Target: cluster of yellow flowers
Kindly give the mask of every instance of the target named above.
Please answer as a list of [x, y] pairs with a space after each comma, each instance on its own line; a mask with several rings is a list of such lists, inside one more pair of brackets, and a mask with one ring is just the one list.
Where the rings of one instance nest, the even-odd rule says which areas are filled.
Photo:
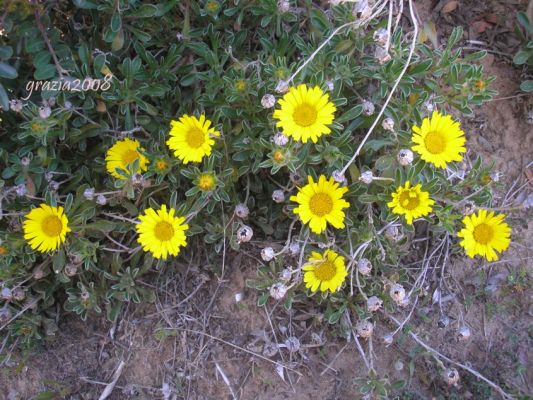
[[[273, 116], [284, 135], [305, 143], [309, 140], [316, 143], [319, 137], [330, 134], [336, 108], [329, 98], [318, 86], [310, 88], [303, 84], [292, 88], [278, 101], [280, 108], [274, 111]], [[351, 205], [342, 197], [348, 192], [348, 187], [342, 187], [332, 179], [321, 174], [316, 182], [310, 175], [306, 185], [299, 188], [297, 194], [289, 198], [298, 205], [292, 210], [313, 233], [319, 234], [325, 231], [328, 223], [336, 229], [344, 229], [345, 209]], [[446, 168], [448, 163], [462, 160], [462, 154], [466, 152], [464, 133], [457, 122], [448, 115], [443, 115], [435, 111], [430, 118], [425, 118], [420, 127], [413, 126], [412, 148], [422, 159], [438, 168]], [[176, 210], [163, 205], [158, 211], [148, 207], [139, 218], [140, 222], [136, 226], [138, 241], [145, 251], [152, 253], [155, 258], [165, 259], [170, 255], [175, 257], [186, 243], [187, 222], [185, 216], [175, 216]], [[457, 235], [468, 256], [481, 255], [490, 261], [498, 259], [498, 253], [509, 247], [511, 230], [504, 221], [505, 215], [483, 210], [479, 212], [463, 218], [464, 227]], [[203, 114], [199, 119], [194, 116], [184, 115], [177, 121], [171, 121], [170, 137], [166, 143], [182, 163], [199, 162], [211, 153], [215, 138], [221, 135]], [[24, 224], [24, 236], [32, 249], [45, 252], [57, 249], [64, 241], [70, 229], [63, 208], [42, 204], [27, 214]], [[318, 290], [335, 292], [342, 284], [347, 274], [344, 258], [331, 250], [327, 250], [322, 254], [314, 252], [303, 267], [305, 285], [314, 292]], [[435, 202], [419, 183], [415, 185], [408, 181], [394, 192], [388, 205], [393, 213], [405, 216], [406, 224], [412, 224], [414, 219], [429, 215]], [[138, 173], [146, 172], [149, 161], [138, 141], [126, 138], [115, 143], [108, 151], [106, 157], [106, 169], [116, 179], [127, 179], [121, 171], [127, 170], [132, 163], [138, 160]], [[197, 179], [200, 190], [209, 190], [214, 184], [214, 176], [204, 173]], [[164, 160], [157, 160], [159, 169], [169, 167]]]

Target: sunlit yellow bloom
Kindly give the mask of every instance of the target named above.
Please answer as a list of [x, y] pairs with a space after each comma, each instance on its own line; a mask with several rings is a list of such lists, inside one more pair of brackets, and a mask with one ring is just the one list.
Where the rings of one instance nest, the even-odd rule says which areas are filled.
[[339, 184], [334, 182], [333, 178], [326, 180], [325, 176], [321, 175], [316, 183], [310, 175], [308, 178], [308, 184], [299, 189], [296, 196], [291, 196], [289, 200], [297, 202], [300, 205], [292, 211], [298, 215], [304, 224], [309, 224], [311, 231], [318, 234], [326, 230], [327, 223], [338, 229], [344, 228], [344, 221], [345, 215], [343, 209], [349, 207], [349, 203], [341, 197], [349, 190], [345, 187], [339, 187]]
[[65, 242], [66, 234], [71, 231], [68, 225], [68, 220], [64, 212], [63, 207], [53, 207], [44, 203], [33, 209], [27, 214], [23, 223], [24, 237], [32, 249], [41, 252], [46, 252], [56, 250], [61, 244]]
[[428, 215], [432, 210], [432, 206], [435, 201], [429, 198], [429, 193], [421, 190], [421, 183], [411, 188], [408, 180], [403, 188], [402, 186], [397, 188], [396, 192], [392, 193], [392, 200], [388, 204], [394, 214], [404, 215], [408, 224], [411, 225], [414, 219]]
[[495, 215], [495, 212], [487, 212], [487, 210], [479, 210], [478, 212], [463, 218], [464, 228], [456, 235], [461, 238], [460, 245], [464, 248], [466, 253], [471, 259], [478, 255], [484, 257], [489, 261], [493, 261], [498, 260], [499, 256], [496, 252], [502, 252], [508, 249], [510, 242], [511, 229], [508, 224], [504, 222], [505, 216], [504, 214]]
[[323, 292], [329, 291], [333, 293], [339, 289], [343, 283], [347, 275], [344, 258], [331, 250], [327, 250], [322, 254], [317, 252], [313, 252], [307, 263], [303, 267], [304, 277], [305, 286], [315, 293], [318, 289]]
[[168, 171], [169, 167], [168, 161], [162, 158], [160, 158], [155, 161], [155, 168], [158, 173], [163, 173]]
[[287, 93], [278, 102], [281, 108], [274, 111], [273, 117], [279, 120], [276, 126], [281, 128], [284, 134], [297, 140], [306, 143], [310, 138], [315, 144], [320, 136], [330, 134], [332, 130], [328, 127], [333, 123], [336, 108], [333, 103], [329, 101], [329, 95], [323, 92], [320, 87], [309, 88], [303, 84], [296, 87], [291, 87]]
[[180, 216], [175, 216], [175, 209], [171, 208], [167, 211], [166, 205], [162, 205], [160, 209], [156, 211], [152, 208], [145, 209], [144, 215], [139, 216], [140, 223], [136, 225], [136, 230], [139, 235], [137, 240], [142, 246], [144, 251], [153, 253], [154, 258], [166, 260], [168, 255], [175, 256], [179, 254], [181, 247], [186, 246], [186, 238], [185, 233], [189, 226], [185, 223], [185, 218]]
[[197, 185], [199, 189], [205, 192], [210, 191], [214, 189], [216, 183], [216, 179], [214, 175], [211, 173], [203, 173], [198, 177], [198, 181]]
[[111, 147], [108, 150], [105, 158], [107, 171], [114, 177], [118, 179], [125, 179], [127, 178], [116, 171], [117, 168], [125, 172], [127, 172], [129, 165], [138, 159], [139, 161], [139, 167], [136, 173], [140, 173], [147, 170], [148, 159], [140, 152], [145, 150], [140, 145], [139, 141], [126, 138], [125, 139], [118, 141]]
[[432, 164], [438, 168], [446, 168], [447, 164], [453, 161], [461, 161], [463, 157], [462, 154], [466, 152], [465, 144], [466, 140], [458, 122], [454, 121], [450, 115], [443, 115], [435, 110], [430, 118], [425, 118], [422, 122], [422, 127], [413, 126], [413, 133], [412, 140], [415, 145], [412, 146], [412, 150], [418, 153], [424, 161]]
[[174, 151], [174, 155], [185, 164], [192, 162], [200, 162], [204, 156], [210, 156], [212, 148], [215, 142], [211, 136], [218, 136], [221, 134], [211, 126], [212, 122], [201, 115], [199, 119], [194, 116], [184, 115], [178, 121], [172, 120], [171, 123], [170, 137], [166, 142], [170, 149]]

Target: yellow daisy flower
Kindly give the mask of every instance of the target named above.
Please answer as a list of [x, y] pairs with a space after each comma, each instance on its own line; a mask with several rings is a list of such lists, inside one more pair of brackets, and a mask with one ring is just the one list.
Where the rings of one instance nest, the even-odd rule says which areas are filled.
[[450, 115], [443, 115], [436, 111], [433, 111], [431, 118], [425, 118], [422, 122], [422, 127], [413, 126], [413, 133], [412, 140], [415, 144], [411, 148], [420, 155], [422, 159], [438, 168], [446, 168], [447, 163], [454, 161], [461, 161], [463, 157], [461, 153], [466, 153], [466, 148], [464, 147], [466, 140], [464, 134], [460, 127], [459, 123], [453, 120]]
[[479, 212], [463, 218], [464, 228], [456, 235], [461, 238], [460, 245], [465, 249], [466, 253], [471, 259], [478, 255], [484, 257], [489, 261], [493, 261], [498, 260], [499, 256], [496, 252], [501, 252], [508, 249], [510, 242], [511, 229], [508, 224], [504, 221], [505, 215], [501, 214], [495, 215], [494, 212], [487, 212], [487, 210], [479, 210]]
[[53, 207], [43, 203], [40, 206], [33, 209], [27, 214], [23, 223], [24, 238], [33, 250], [36, 250], [44, 253], [49, 251], [56, 250], [61, 244], [65, 242], [66, 234], [71, 231], [68, 225], [68, 220], [64, 212], [63, 207]]
[[185, 231], [189, 228], [188, 224], [184, 224], [186, 218], [180, 217], [174, 215], [176, 210], [171, 208], [167, 211], [166, 205], [162, 205], [160, 209], [156, 211], [152, 208], [146, 209], [144, 215], [139, 216], [140, 223], [135, 226], [139, 236], [137, 240], [142, 246], [144, 251], [152, 253], [155, 258], [166, 260], [168, 255], [177, 256], [180, 251], [180, 247], [186, 246], [186, 240]]
[[282, 128], [284, 134], [304, 143], [311, 139], [315, 144], [320, 136], [330, 134], [332, 130], [327, 126], [332, 124], [336, 108], [333, 103], [329, 101], [329, 95], [325, 93], [317, 86], [310, 88], [303, 84], [296, 87], [291, 87], [287, 93], [278, 102], [281, 108], [274, 111], [273, 117], [279, 120], [275, 126]]
[[411, 188], [408, 180], [403, 188], [402, 186], [397, 188], [396, 192], [392, 193], [392, 200], [388, 204], [394, 214], [405, 215], [406, 220], [409, 225], [412, 225], [413, 219], [428, 215], [432, 210], [432, 206], [435, 201], [429, 198], [429, 193], [421, 190], [421, 183]]
[[197, 185], [200, 190], [206, 192], [210, 191], [214, 189], [216, 183], [216, 179], [212, 173], [203, 173], [199, 175]]
[[118, 141], [111, 147], [108, 150], [105, 158], [107, 171], [114, 177], [118, 179], [126, 179], [126, 177], [116, 172], [116, 169], [127, 171], [129, 165], [138, 159], [139, 161], [139, 167], [136, 173], [140, 173], [147, 170], [148, 159], [139, 151], [144, 151], [138, 140], [132, 140], [126, 137], [125, 139]]
[[192, 162], [200, 162], [204, 156], [210, 156], [214, 142], [211, 136], [218, 136], [221, 134], [210, 125], [213, 123], [202, 114], [198, 120], [195, 116], [183, 115], [178, 121], [172, 120], [171, 123], [170, 137], [166, 142], [170, 149], [174, 151], [174, 155], [185, 164]]
[[349, 203], [341, 197], [349, 190], [345, 187], [339, 187], [339, 184], [334, 182], [333, 178], [326, 180], [325, 176], [321, 175], [316, 183], [310, 175], [308, 178], [308, 184], [300, 188], [296, 196], [291, 196], [289, 200], [297, 202], [300, 205], [292, 211], [298, 215], [304, 224], [309, 224], [311, 231], [315, 233], [319, 234], [326, 230], [327, 223], [338, 229], [344, 228], [344, 221], [345, 215], [343, 209], [349, 207]]
[[304, 271], [304, 281], [306, 285], [314, 294], [319, 288], [323, 292], [329, 291], [333, 293], [340, 288], [347, 275], [344, 259], [344, 257], [331, 250], [327, 250], [322, 254], [313, 251], [308, 263], [303, 266], [302, 270]]

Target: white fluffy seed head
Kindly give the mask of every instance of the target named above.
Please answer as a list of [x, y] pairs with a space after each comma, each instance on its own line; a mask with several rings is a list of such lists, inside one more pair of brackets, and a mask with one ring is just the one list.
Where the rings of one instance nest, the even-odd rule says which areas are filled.
[[333, 91], [334, 89], [334, 84], [332, 80], [328, 80], [327, 79], [326, 84], [328, 91]]
[[237, 294], [236, 292], [234, 296], [235, 298], [235, 302], [238, 303], [242, 301], [244, 296], [243, 293], [239, 292]]
[[293, 352], [297, 352], [300, 349], [301, 345], [299, 339], [293, 336], [291, 336], [285, 341], [285, 345], [288, 350], [293, 353]]
[[26, 157], [22, 157], [21, 160], [21, 164], [24, 166], [29, 166], [31, 161], [30, 158]]
[[405, 166], [411, 165], [413, 161], [414, 157], [414, 156], [413, 152], [409, 149], [400, 149], [397, 155], [397, 159], [400, 165]]
[[246, 219], [249, 215], [249, 209], [246, 204], [242, 203], [240, 203], [236, 205], [234, 212], [236, 216], [242, 219]]
[[266, 94], [262, 97], [261, 102], [261, 104], [263, 108], [268, 109], [274, 107], [276, 100], [273, 94]]
[[280, 275], [281, 279], [285, 282], [289, 282], [290, 281], [292, 277], [292, 273], [290, 269], [286, 268], [284, 269], [283, 269]]
[[382, 121], [382, 126], [384, 130], [389, 131], [393, 131], [394, 129], [394, 121], [392, 118], [388, 117]]
[[457, 384], [459, 380], [460, 377], [458, 372], [457, 369], [453, 368], [449, 368], [445, 370], [444, 374], [444, 378], [447, 384], [451, 386]]
[[457, 335], [459, 340], [463, 341], [468, 340], [471, 336], [471, 331], [469, 327], [465, 325], [458, 327]]
[[275, 89], [276, 92], [280, 93], [284, 93], [288, 91], [289, 90], [289, 86], [288, 82], [284, 80], [280, 80], [277, 85]]
[[275, 256], [275, 252], [273, 248], [271, 247], [267, 247], [262, 249], [261, 254], [262, 259], [267, 262], [272, 260]]
[[246, 225], [243, 225], [238, 229], [237, 234], [237, 241], [238, 243], [242, 243], [249, 242], [253, 236], [253, 232], [252, 228]]
[[365, 338], [372, 336], [374, 327], [372, 323], [368, 320], [360, 320], [356, 325], [356, 331], [358, 335], [359, 336]]
[[107, 202], [107, 200], [105, 196], [101, 194], [97, 196], [96, 201], [97, 204], [102, 206], [106, 204]]
[[423, 110], [424, 110], [428, 113], [432, 113], [435, 107], [434, 106], [433, 102], [429, 100], [426, 100], [422, 105]]
[[39, 114], [40, 118], [45, 119], [47, 119], [51, 114], [51, 108], [47, 105], [43, 105], [39, 107]]
[[18, 113], [22, 111], [23, 105], [22, 101], [21, 101], [17, 99], [14, 99], [10, 101], [9, 105], [11, 110]]
[[386, 334], [382, 337], [382, 339], [383, 343], [387, 346], [391, 345], [393, 342], [394, 338], [392, 334], [390, 333]]
[[0, 298], [7, 301], [11, 300], [13, 296], [11, 288], [5, 287], [0, 290]]
[[292, 256], [295, 256], [299, 254], [300, 250], [300, 244], [297, 242], [292, 242], [289, 247], [289, 251]]
[[332, 176], [335, 182], [340, 183], [344, 183], [346, 180], [346, 178], [344, 174], [339, 170], [335, 170], [332, 174]]
[[401, 239], [402, 235], [398, 227], [398, 226], [393, 225], [386, 227], [385, 234], [386, 238], [393, 242], [397, 242]]
[[383, 303], [383, 301], [376, 296], [372, 296], [367, 299], [367, 307], [368, 311], [373, 312], [378, 311], [381, 307]]
[[374, 52], [374, 57], [378, 62], [381, 65], [391, 60], [391, 56], [387, 50], [387, 49], [381, 46], [376, 46]]
[[272, 200], [277, 203], [281, 203], [285, 201], [285, 196], [283, 190], [274, 190], [272, 194]]
[[23, 183], [24, 184], [20, 184], [15, 187], [15, 191], [16, 195], [20, 197], [24, 196], [27, 192], [27, 188], [25, 184]]
[[270, 296], [276, 300], [281, 300], [286, 295], [287, 291], [287, 287], [284, 283], [278, 282], [274, 284], [273, 284], [270, 289]]
[[373, 103], [367, 100], [363, 100], [362, 105], [362, 109], [363, 115], [368, 116], [369, 116], [373, 115], [375, 111], [375, 107]]
[[86, 188], [84, 191], [83, 195], [85, 199], [89, 200], [93, 200], [94, 198], [95, 193], [95, 189], [93, 188]]
[[366, 184], [371, 184], [374, 178], [372, 171], [369, 170], [362, 173], [361, 174], [359, 178], [360, 181]]
[[360, 274], [364, 275], [368, 275], [371, 273], [372, 269], [372, 264], [369, 260], [365, 258], [361, 258], [358, 262], [357, 267]]
[[278, 9], [281, 13], [285, 13], [289, 11], [290, 9], [290, 4], [288, 0], [279, 0], [277, 4], [278, 8]]
[[397, 304], [401, 304], [404, 300], [406, 296], [406, 293], [404, 287], [400, 284], [396, 283], [391, 286], [389, 293], [391, 297]]
[[283, 134], [278, 132], [278, 133], [275, 134], [272, 139], [275, 144], [279, 146], [284, 146], [288, 143], [289, 139], [286, 135]]
[[25, 292], [22, 288], [18, 287], [14, 289], [13, 289], [12, 293], [13, 295], [13, 299], [17, 301], [21, 301], [24, 300], [25, 296]]
[[388, 32], [386, 28], [380, 28], [374, 32], [373, 37], [374, 41], [375, 41], [381, 44], [381, 45], [385, 45], [387, 42], [389, 36]]

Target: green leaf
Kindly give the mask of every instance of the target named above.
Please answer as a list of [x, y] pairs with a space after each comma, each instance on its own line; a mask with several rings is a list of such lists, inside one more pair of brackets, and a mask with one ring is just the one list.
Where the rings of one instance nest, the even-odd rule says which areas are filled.
[[136, 10], [135, 11], [128, 14], [128, 17], [131, 17], [146, 18], [155, 16], [158, 12], [158, 8], [154, 5], [148, 4], [143, 4]]
[[3, 62], [0, 62], [0, 77], [3, 78], [9, 79], [13, 79], [17, 78], [18, 74], [17, 70], [10, 65]]
[[517, 20], [520, 25], [532, 34], [533, 34], [533, 24], [530, 22], [528, 17], [526, 13], [522, 12], [519, 12], [517, 15]]
[[521, 50], [517, 52], [513, 58], [513, 63], [520, 65], [525, 64], [528, 60], [530, 56], [530, 53], [524, 50]]
[[532, 92], [533, 90], [533, 80], [525, 80], [527, 81], [523, 81], [520, 86], [520, 89], [525, 92]]
[[110, 27], [113, 32], [118, 32], [120, 29], [122, 25], [120, 14], [116, 13], [112, 16], [111, 20]]
[[2, 84], [0, 84], [0, 105], [4, 110], [8, 110], [9, 108], [9, 99], [7, 93]]
[[84, 9], [96, 9], [97, 7], [97, 5], [91, 1], [87, 0], [73, 0], [73, 3], [76, 7]]
[[347, 111], [338, 118], [336, 122], [341, 123], [345, 122], [350, 121], [358, 117], [362, 112], [362, 104], [361, 106], [360, 104], [353, 107], [349, 110]]
[[56, 69], [54, 65], [52, 64], [47, 64], [35, 70], [34, 77], [37, 80], [45, 80], [53, 78], [56, 74]]
[[0, 46], [0, 60], [4, 60], [8, 59], [12, 56], [13, 52], [13, 50], [11, 46]]

